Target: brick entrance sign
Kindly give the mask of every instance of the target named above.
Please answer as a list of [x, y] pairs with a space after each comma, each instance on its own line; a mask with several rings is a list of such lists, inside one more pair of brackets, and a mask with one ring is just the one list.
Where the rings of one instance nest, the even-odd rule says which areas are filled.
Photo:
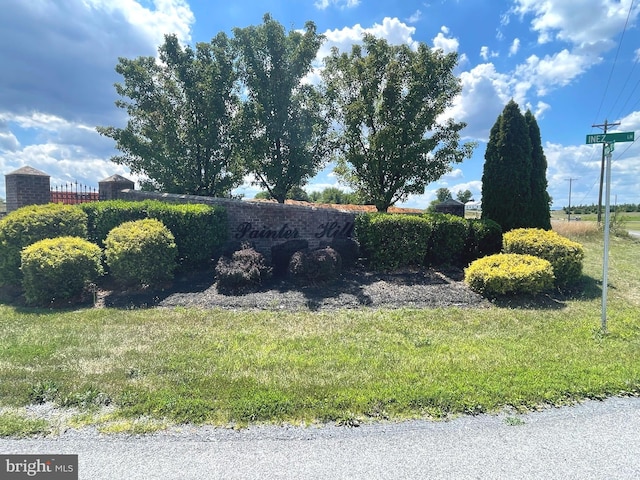
[[222, 206], [226, 209], [229, 226], [228, 243], [247, 241], [254, 245], [257, 250], [269, 255], [272, 246], [296, 239], [307, 240], [311, 249], [331, 242], [334, 238], [343, 238], [352, 236], [356, 213], [332, 208], [280, 204], [269, 202], [247, 201], [210, 197], [158, 193], [133, 190], [124, 190], [119, 193], [120, 198], [131, 200], [152, 199], [177, 203], [199, 203]]

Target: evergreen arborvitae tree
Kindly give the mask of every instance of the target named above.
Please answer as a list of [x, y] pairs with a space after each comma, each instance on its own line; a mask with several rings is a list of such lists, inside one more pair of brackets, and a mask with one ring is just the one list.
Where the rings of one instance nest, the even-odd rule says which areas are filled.
[[547, 163], [542, 146], [540, 131], [535, 117], [529, 109], [525, 114], [525, 119], [529, 128], [529, 134], [532, 146], [531, 199], [531, 206], [530, 213], [531, 227], [540, 228], [547, 230], [551, 230], [550, 215], [550, 198], [547, 191], [548, 184], [546, 177]]
[[487, 218], [495, 221], [500, 224], [504, 232], [515, 228], [530, 227], [531, 184], [532, 162], [532, 149], [528, 125], [516, 102], [511, 100], [506, 106], [492, 128], [489, 141], [485, 155], [485, 162], [482, 179], [482, 218]]

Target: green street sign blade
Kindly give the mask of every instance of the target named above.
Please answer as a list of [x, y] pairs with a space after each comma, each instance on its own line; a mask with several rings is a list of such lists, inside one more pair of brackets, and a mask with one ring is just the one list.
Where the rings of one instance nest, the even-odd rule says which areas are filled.
[[586, 135], [586, 144], [608, 143], [621, 142], [633, 142], [635, 134], [634, 132], [614, 132], [616, 133], [598, 134], [590, 134]]

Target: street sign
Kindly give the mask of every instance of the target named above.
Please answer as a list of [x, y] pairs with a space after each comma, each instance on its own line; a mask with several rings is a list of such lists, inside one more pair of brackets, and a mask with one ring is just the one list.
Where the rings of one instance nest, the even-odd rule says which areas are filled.
[[614, 132], [616, 133], [598, 134], [590, 134], [586, 135], [586, 144], [608, 143], [617, 142], [634, 142], [634, 132]]
[[614, 150], [615, 147], [615, 143], [613, 142], [611, 143], [609, 143], [605, 144], [604, 150], [604, 154], [607, 155], [611, 155]]

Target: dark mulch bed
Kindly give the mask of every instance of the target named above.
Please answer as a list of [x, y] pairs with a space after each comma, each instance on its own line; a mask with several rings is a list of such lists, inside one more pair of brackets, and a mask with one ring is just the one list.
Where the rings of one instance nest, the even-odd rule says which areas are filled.
[[98, 306], [124, 308], [167, 307], [182, 306], [206, 308], [219, 308], [239, 310], [264, 310], [313, 311], [337, 309], [376, 308], [432, 308], [453, 306], [479, 308], [489, 306], [488, 301], [468, 288], [463, 281], [463, 273], [460, 269], [444, 270], [405, 270], [388, 273], [373, 273], [360, 268], [354, 268], [344, 272], [335, 282], [313, 285], [301, 286], [287, 279], [271, 279], [267, 285], [240, 292], [229, 293], [217, 291], [213, 271], [208, 270], [177, 277], [173, 283], [162, 288], [151, 288], [135, 291], [101, 290], [98, 295]]

